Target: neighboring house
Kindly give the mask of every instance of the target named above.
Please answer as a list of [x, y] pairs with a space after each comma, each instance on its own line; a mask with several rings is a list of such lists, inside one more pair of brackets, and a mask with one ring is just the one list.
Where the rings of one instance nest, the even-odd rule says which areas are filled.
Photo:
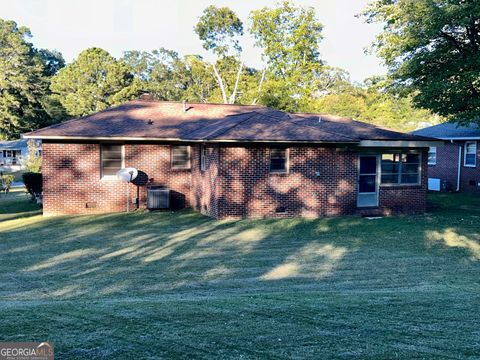
[[480, 192], [480, 148], [478, 144], [480, 141], [480, 128], [475, 124], [460, 127], [454, 123], [449, 122], [414, 131], [412, 134], [431, 137], [443, 140], [445, 146], [439, 147], [431, 147], [429, 153], [428, 168], [429, 186], [429, 190], [466, 191]]
[[[41, 139], [43, 144], [44, 214], [78, 214], [126, 211], [126, 188], [130, 187], [130, 194], [136, 194], [135, 185], [121, 183], [114, 174], [123, 167], [134, 167], [146, 174], [151, 184], [159, 184], [169, 187], [176, 194], [184, 197], [187, 205], [213, 218], [271, 217], [302, 216], [316, 217], [333, 215], [366, 214], [418, 213], [425, 211], [427, 182], [426, 169], [428, 147], [438, 144], [433, 139], [391, 131], [350, 119], [318, 114], [292, 114], [259, 106], [164, 102], [137, 100], [85, 117], [72, 120], [27, 134], [25, 138]], [[139, 204], [143, 209], [146, 205], [146, 190], [143, 186], [139, 191]]]
[[[19, 139], [21, 140], [5, 141], [0, 141], [0, 170], [16, 171], [24, 168], [24, 163], [28, 158], [28, 139]], [[37, 155], [41, 155], [41, 142], [37, 140], [36, 145], [36, 149]]]

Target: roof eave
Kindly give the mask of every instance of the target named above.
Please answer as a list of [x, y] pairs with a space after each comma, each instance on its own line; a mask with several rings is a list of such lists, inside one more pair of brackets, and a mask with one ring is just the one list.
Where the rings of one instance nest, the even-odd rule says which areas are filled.
[[438, 141], [431, 139], [433, 140], [361, 140], [359, 146], [360, 147], [426, 147], [439, 147], [443, 146], [443, 141]]
[[29, 139], [52, 140], [59, 140], [63, 141], [67, 140], [78, 141], [84, 140], [85, 141], [140, 141], [161, 141], [190, 143], [300, 143], [304, 144], [309, 143], [317, 143], [332, 144], [336, 143], [347, 144], [357, 144], [360, 142], [355, 140], [349, 141], [341, 140], [343, 141], [307, 140], [298, 140], [276, 139], [264, 139], [260, 140], [256, 139], [197, 139], [175, 138], [142, 137], [107, 137], [97, 136], [93, 137], [81, 136], [54, 136], [42, 135], [26, 134], [22, 137]]

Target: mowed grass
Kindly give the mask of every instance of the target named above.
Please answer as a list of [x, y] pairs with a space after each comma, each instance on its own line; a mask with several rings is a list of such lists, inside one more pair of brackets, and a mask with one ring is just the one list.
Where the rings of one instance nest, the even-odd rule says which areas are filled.
[[0, 341], [52, 341], [58, 359], [244, 358], [391, 359], [480, 358], [480, 197], [475, 195], [437, 194], [430, 196], [431, 210], [426, 216], [396, 217], [371, 220], [355, 217], [314, 220], [299, 219], [267, 220], [215, 221], [187, 210], [174, 213], [145, 213], [45, 218], [23, 193], [15, 191], [10, 198], [0, 200]]

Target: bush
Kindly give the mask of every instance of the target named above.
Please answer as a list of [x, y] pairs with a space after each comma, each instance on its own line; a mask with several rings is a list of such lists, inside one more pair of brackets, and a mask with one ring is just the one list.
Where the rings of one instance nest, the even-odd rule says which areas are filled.
[[23, 181], [28, 192], [32, 195], [32, 199], [33, 199], [42, 194], [43, 189], [42, 184], [42, 175], [41, 173], [31, 172], [25, 172], [22, 177], [23, 177]]
[[16, 176], [8, 174], [7, 175], [3, 175], [1, 176], [2, 182], [7, 188], [11, 188], [10, 187], [13, 182]]

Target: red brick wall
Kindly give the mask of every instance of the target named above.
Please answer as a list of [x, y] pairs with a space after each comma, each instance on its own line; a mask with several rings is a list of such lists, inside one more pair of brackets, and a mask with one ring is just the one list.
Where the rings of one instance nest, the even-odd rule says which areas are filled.
[[480, 141], [477, 141], [477, 152], [476, 167], [467, 167], [463, 166], [464, 162], [464, 142], [462, 142], [462, 156], [461, 163], [462, 165], [461, 172], [460, 191], [465, 192], [480, 192], [480, 186], [477, 185], [480, 183]]
[[[355, 212], [357, 171], [356, 162], [356, 154], [347, 152], [338, 152], [333, 148], [293, 147], [289, 149], [289, 172], [284, 174], [271, 173], [269, 169], [269, 149], [265, 147], [220, 147], [220, 169], [219, 216], [228, 218], [249, 217], [321, 216], [347, 214]], [[285, 214], [276, 214], [277, 207], [285, 207]]]
[[437, 147], [437, 159], [435, 165], [428, 165], [428, 177], [433, 178], [438, 178], [442, 181], [447, 181], [455, 191], [457, 184], [458, 160], [458, 144], [452, 144], [446, 141], [443, 147]]
[[[66, 144], [44, 143], [43, 148], [44, 203], [44, 214], [48, 215], [65, 214], [76, 214], [126, 211], [126, 185], [115, 179], [102, 179], [100, 172], [100, 144]], [[144, 172], [156, 183], [165, 185], [174, 191], [184, 195], [187, 206], [192, 204], [191, 189], [191, 170], [172, 170], [170, 163], [170, 146], [153, 144], [125, 144], [125, 167], [134, 167]], [[141, 187], [140, 192], [140, 205], [145, 208], [146, 194], [146, 187]], [[130, 184], [130, 199], [136, 197], [137, 188]], [[87, 207], [87, 203], [94, 204], [94, 208]], [[132, 210], [135, 205], [131, 205]]]
[[[100, 181], [100, 148], [98, 144], [56, 144], [44, 143], [42, 147], [43, 165], [43, 211], [45, 215], [70, 214], [92, 213], [110, 211], [123, 211], [125, 204], [125, 197], [126, 185], [115, 181]], [[96, 203], [96, 208], [86, 208], [87, 203]]]
[[[480, 186], [477, 185], [480, 181], [480, 142], [477, 142], [477, 166], [473, 168], [464, 166], [464, 141], [456, 141], [455, 143], [445, 142], [443, 147], [437, 147], [437, 160], [436, 165], [428, 165], [428, 177], [433, 178], [438, 178], [451, 184], [452, 190], [456, 190], [457, 185], [458, 167], [458, 161], [459, 145], [461, 148], [461, 164], [460, 191], [469, 192], [467, 191], [480, 192]], [[472, 186], [471, 182], [475, 183]]]
[[[171, 170], [170, 146], [163, 144], [125, 144], [125, 166], [134, 167], [146, 173], [153, 182], [167, 186], [176, 193], [185, 195], [186, 205], [214, 218], [277, 217], [301, 216], [312, 217], [353, 214], [357, 212], [356, 204], [358, 155], [354, 152], [337, 150], [333, 147], [290, 147], [289, 152], [289, 172], [283, 174], [271, 173], [269, 167], [269, 148], [265, 146], [233, 147], [229, 146], [208, 145], [207, 167], [205, 171], [200, 171], [200, 145], [192, 146], [191, 170]], [[65, 144], [43, 143], [44, 169], [44, 211], [45, 215], [93, 213], [124, 211], [126, 206], [126, 185], [114, 179], [100, 179], [100, 144]], [[421, 186], [388, 188], [380, 187], [380, 209], [387, 214], [399, 212], [416, 212], [425, 210], [426, 174], [424, 172]], [[144, 208], [146, 200], [146, 189], [140, 188], [140, 205]], [[130, 198], [136, 197], [136, 187], [130, 184]], [[282, 214], [276, 213], [281, 206], [286, 211]], [[426, 151], [423, 157], [426, 167]]]
[[422, 154], [422, 164], [421, 183], [417, 186], [380, 186], [379, 193], [379, 207], [382, 214], [387, 215], [403, 213], [403, 214], [414, 213], [423, 213], [426, 209], [426, 198], [428, 175], [427, 169], [428, 157], [428, 151], [424, 151]]

